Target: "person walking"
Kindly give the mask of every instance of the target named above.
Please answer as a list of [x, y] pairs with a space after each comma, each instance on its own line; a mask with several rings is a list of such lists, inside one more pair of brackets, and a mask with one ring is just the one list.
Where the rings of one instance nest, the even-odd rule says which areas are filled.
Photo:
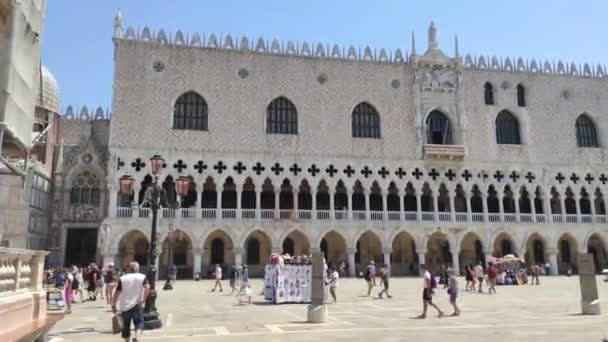
[[538, 264], [533, 264], [532, 267], [532, 278], [530, 282], [531, 285], [540, 285], [540, 282], [539, 277], [541, 270], [541, 266]]
[[371, 292], [374, 286], [375, 271], [375, 267], [373, 259], [366, 268], [364, 275], [364, 278], [368, 286], [368, 289], [367, 296], [371, 296]]
[[169, 269], [169, 277], [171, 284], [175, 284], [176, 278], [177, 278], [177, 274], [178, 270], [176, 265], [174, 264], [173, 263]]
[[216, 289], [219, 285], [220, 292], [223, 292], [222, 283], [221, 285], [222, 275], [222, 269], [220, 265], [218, 264], [216, 264], [214, 273], [215, 279], [214, 288], [213, 286], [212, 292], [215, 292]]
[[392, 298], [388, 291], [389, 291], [389, 272], [388, 267], [385, 263], [381, 268], [379, 276], [382, 283], [383, 287], [382, 291], [379, 294], [379, 298], [383, 298], [383, 294], [386, 293], [388, 299]]
[[423, 272], [423, 291], [422, 295], [423, 303], [423, 313], [417, 318], [425, 319], [427, 314], [428, 306], [432, 306], [438, 313], [438, 317], [440, 318], [444, 316], [443, 310], [440, 310], [438, 306], [432, 302], [432, 297], [434, 293], [434, 289], [437, 285], [436, 281], [433, 275], [426, 269], [425, 265], [420, 265], [420, 267]]
[[66, 306], [66, 314], [70, 314], [73, 300], [73, 286], [74, 278], [70, 271], [66, 268], [63, 273], [64, 275], [65, 282], [64, 283], [64, 298]]
[[478, 292], [482, 293], [482, 289], [484, 274], [484, 270], [480, 260], [477, 265], [474, 268], [474, 270], [475, 276], [479, 284]]
[[73, 270], [74, 282], [72, 288], [73, 286], [74, 292], [74, 298], [78, 295], [80, 299], [80, 303], [84, 302], [83, 295], [84, 280], [82, 268], [78, 268], [77, 266], [73, 266]]
[[338, 286], [339, 277], [340, 277], [338, 272], [335, 268], [331, 267], [329, 271], [328, 281], [327, 284], [329, 288], [330, 295], [332, 296], [333, 300], [332, 304], [336, 304], [337, 303], [337, 299], [336, 290]]
[[111, 305], [111, 301], [113, 292], [116, 286], [116, 281], [117, 277], [115, 269], [113, 264], [108, 264], [107, 267], [106, 271], [104, 274], [105, 291], [105, 295], [106, 301], [108, 305]]
[[474, 277], [472, 269], [472, 265], [466, 265], [465, 268], [465, 278], [466, 282], [465, 287], [465, 291], [474, 290], [475, 286]]
[[489, 285], [488, 293], [496, 293], [496, 288], [495, 290], [497, 275], [497, 270], [492, 262], [489, 264], [488, 273], [488, 287]]
[[451, 268], [447, 270], [448, 276], [448, 292], [450, 300], [450, 304], [454, 307], [454, 311], [451, 316], [459, 316], [460, 314], [460, 310], [457, 305], [456, 300], [457, 302], [458, 292], [458, 281], [455, 275], [455, 271]]
[[136, 336], [131, 340], [135, 342], [140, 338], [143, 331], [144, 325], [143, 308], [150, 291], [150, 287], [147, 279], [144, 274], [139, 273], [139, 264], [135, 261], [129, 263], [128, 269], [128, 273], [121, 276], [118, 283], [112, 299], [112, 311], [114, 314], [118, 311], [116, 305], [120, 298], [120, 308], [123, 321], [121, 336], [126, 342], [130, 341], [131, 333], [131, 322], [132, 320]]

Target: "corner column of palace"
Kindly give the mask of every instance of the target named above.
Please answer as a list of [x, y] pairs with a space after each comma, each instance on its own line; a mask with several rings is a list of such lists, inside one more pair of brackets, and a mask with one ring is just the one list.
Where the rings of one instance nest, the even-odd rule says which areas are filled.
[[347, 248], [346, 253], [347, 251], [348, 261], [348, 270], [349, 276], [354, 277], [356, 277], [355, 258], [355, 254], [356, 252], [355, 248]]
[[193, 273], [193, 277], [195, 277], [198, 272], [201, 278], [202, 278], [201, 270], [202, 264], [202, 259], [203, 249], [201, 248], [196, 248], [192, 250], [194, 258]]
[[550, 275], [556, 276], [559, 272], [558, 267], [558, 263], [557, 254], [558, 252], [556, 248], [547, 248], [545, 251], [548, 256], [550, 267]]

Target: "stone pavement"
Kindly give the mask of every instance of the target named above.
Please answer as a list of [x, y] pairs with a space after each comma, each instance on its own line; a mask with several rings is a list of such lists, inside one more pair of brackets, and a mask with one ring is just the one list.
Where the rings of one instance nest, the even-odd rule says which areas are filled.
[[[266, 342], [327, 340], [336, 341], [458, 341], [582, 341], [600, 342], [604, 336], [608, 336], [608, 283], [598, 276], [598, 287], [602, 304], [603, 316], [580, 316], [578, 277], [545, 277], [540, 286], [499, 286], [497, 295], [461, 292], [459, 302], [462, 316], [437, 318], [431, 307], [426, 320], [414, 319], [421, 311], [421, 280], [417, 278], [398, 278], [391, 281], [393, 299], [381, 299], [365, 297], [366, 286], [361, 279], [341, 279], [338, 290], [339, 304], [329, 306], [329, 322], [313, 325], [306, 323], [306, 305], [283, 304], [279, 305], [265, 304], [261, 295], [255, 295], [252, 305], [239, 305], [226, 289], [221, 293], [210, 293], [211, 281], [178, 281], [173, 291], [160, 291], [158, 306], [164, 325], [163, 329], [144, 332], [144, 339], [152, 341], [262, 341]], [[111, 335], [111, 312], [99, 299], [95, 302], [74, 305], [73, 313], [59, 323], [50, 333], [54, 341], [121, 341], [119, 335]], [[444, 289], [438, 289], [435, 301], [447, 314], [452, 312]], [[260, 293], [262, 284], [261, 280], [254, 280], [254, 292]]]

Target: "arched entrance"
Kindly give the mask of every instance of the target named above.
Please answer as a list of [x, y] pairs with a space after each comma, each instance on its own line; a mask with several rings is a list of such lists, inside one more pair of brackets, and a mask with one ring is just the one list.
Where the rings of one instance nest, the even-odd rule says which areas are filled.
[[167, 236], [162, 243], [162, 250], [159, 261], [159, 278], [166, 278], [168, 274], [169, 265], [175, 264], [178, 270], [177, 275], [177, 279], [192, 279], [193, 273], [193, 265], [192, 242], [189, 236], [184, 232], [180, 230], [177, 230], [172, 233], [172, 237]]
[[132, 261], [136, 261], [142, 266], [142, 272], [145, 271], [148, 261], [149, 242], [146, 236], [141, 232], [137, 230], [130, 231], [121, 238], [119, 245], [118, 266], [122, 267], [127, 266], [128, 263]]
[[510, 254], [517, 255], [514, 247], [515, 245], [512, 240], [511, 236], [503, 232], [498, 235], [494, 241], [493, 246], [493, 256], [499, 258], [503, 257], [506, 255]]
[[473, 266], [480, 262], [483, 265], [485, 265], [485, 257], [483, 251], [483, 246], [480, 239], [478, 235], [472, 232], [468, 232], [463, 238], [461, 242], [460, 251], [459, 256], [460, 266], [463, 270], [467, 265]]
[[376, 234], [370, 231], [367, 231], [361, 235], [357, 241], [355, 255], [356, 271], [359, 272], [365, 269], [366, 266], [373, 260], [377, 265], [381, 265], [384, 261], [383, 258], [381, 241]]
[[433, 272], [439, 271], [442, 265], [452, 266], [452, 256], [449, 242], [446, 235], [440, 232], [434, 232], [428, 240], [427, 245], [427, 251], [425, 257], [425, 265], [427, 269]]
[[597, 234], [593, 234], [589, 239], [587, 243], [587, 252], [593, 255], [593, 258], [595, 266], [596, 272], [600, 273], [603, 269], [608, 267], [608, 257], [606, 253], [606, 247], [604, 242], [601, 237]]
[[329, 266], [338, 266], [340, 262], [344, 261], [344, 262], [348, 263], [348, 259], [346, 250], [347, 248], [345, 239], [338, 233], [334, 231], [330, 231], [323, 237], [320, 243], [320, 250], [324, 253], [326, 261]]
[[259, 230], [256, 230], [249, 235], [244, 244], [244, 263], [248, 265], [250, 276], [263, 276], [264, 272], [264, 267], [270, 257], [272, 245], [271, 240], [265, 232]]
[[202, 272], [209, 277], [214, 270], [214, 265], [219, 264], [225, 272], [228, 270], [229, 265], [231, 265], [235, 262], [233, 250], [234, 247], [233, 242], [229, 235], [225, 231], [217, 230], [208, 235], [203, 245]]
[[282, 242], [282, 254], [288, 254], [292, 256], [297, 255], [297, 256], [308, 255], [310, 254], [310, 245], [308, 240], [306, 236], [302, 232], [295, 230], [288, 235]]
[[526, 254], [524, 259], [529, 265], [534, 264], [540, 264], [543, 268], [547, 260], [545, 257], [545, 243], [543, 238], [538, 234], [534, 232], [528, 239], [526, 243]]
[[558, 242], [558, 269], [560, 274], [566, 274], [571, 267], [573, 273], [576, 273], [577, 257], [578, 252], [577, 247], [577, 243], [575, 239], [571, 234], [565, 233], [560, 238]]
[[394, 238], [392, 242], [391, 265], [391, 275], [418, 275], [418, 259], [415, 247], [415, 240], [408, 232], [402, 231]]

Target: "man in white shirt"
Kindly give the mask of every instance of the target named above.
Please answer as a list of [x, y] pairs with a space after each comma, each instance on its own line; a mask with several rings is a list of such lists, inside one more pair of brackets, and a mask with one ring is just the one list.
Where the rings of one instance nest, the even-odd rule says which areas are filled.
[[216, 263], [215, 268], [214, 274], [215, 276], [215, 282], [212, 292], [215, 292], [216, 287], [218, 287], [219, 285], [220, 292], [223, 292], [223, 290], [221, 282], [223, 274], [222, 273], [222, 269], [220, 265]]
[[123, 319], [122, 336], [126, 341], [130, 341], [130, 325], [132, 320], [135, 330], [135, 336], [133, 339], [134, 342], [141, 336], [144, 326], [143, 309], [144, 303], [150, 291], [150, 287], [144, 274], [139, 273], [139, 264], [136, 262], [130, 262], [128, 268], [128, 273], [120, 277], [112, 301], [112, 312], [116, 313], [117, 310], [116, 305], [120, 297], [120, 304], [121, 314]]
[[333, 299], [333, 303], [331, 304], [336, 304], [337, 302], [336, 289], [338, 286], [339, 274], [337, 270], [333, 268], [331, 268], [329, 274], [327, 285], [329, 286], [329, 292]]
[[481, 294], [482, 290], [482, 287], [484, 275], [484, 271], [480, 261], [474, 268], [475, 277], [477, 278], [479, 285], [479, 291]]
[[434, 293], [433, 288], [436, 287], [436, 282], [432, 279], [433, 275], [426, 269], [425, 265], [420, 265], [421, 269], [423, 272], [423, 312], [418, 318], [422, 319], [426, 318], [427, 309], [429, 305], [436, 309], [438, 313], [439, 318], [443, 317], [443, 312], [439, 309], [437, 305], [432, 302], [432, 297]]

